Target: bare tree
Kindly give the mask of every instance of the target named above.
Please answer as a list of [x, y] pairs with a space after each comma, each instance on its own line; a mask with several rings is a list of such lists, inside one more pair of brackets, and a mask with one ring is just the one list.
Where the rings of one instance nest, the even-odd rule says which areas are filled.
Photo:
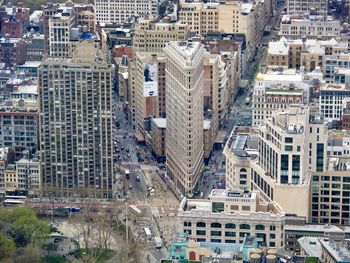
[[104, 249], [109, 249], [111, 236], [112, 228], [112, 223], [110, 218], [104, 216], [100, 216], [96, 218], [95, 219], [94, 221], [95, 223], [98, 236], [98, 244], [99, 248]]

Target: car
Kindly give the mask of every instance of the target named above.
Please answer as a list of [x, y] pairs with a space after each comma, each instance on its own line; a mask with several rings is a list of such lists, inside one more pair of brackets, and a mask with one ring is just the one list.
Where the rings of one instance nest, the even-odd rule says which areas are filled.
[[128, 154], [129, 150], [129, 149], [127, 148], [125, 149]]
[[121, 150], [124, 150], [124, 148], [125, 147], [121, 146]]
[[117, 139], [117, 143], [120, 143], [120, 141], [121, 140]]
[[128, 155], [127, 153], [127, 157], [130, 158], [131, 156], [130, 152]]
[[140, 181], [140, 176], [136, 176], [136, 181]]
[[130, 184], [129, 187], [130, 191], [132, 188], [132, 186]]
[[123, 139], [126, 139], [126, 135], [123, 135]]

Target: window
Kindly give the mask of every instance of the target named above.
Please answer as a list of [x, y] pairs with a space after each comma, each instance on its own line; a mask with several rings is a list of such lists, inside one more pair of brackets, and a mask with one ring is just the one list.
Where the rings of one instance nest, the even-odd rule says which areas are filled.
[[285, 137], [285, 143], [293, 143], [293, 138], [291, 137]]
[[324, 144], [320, 143], [317, 144], [316, 161], [316, 171], [323, 171], [324, 158], [323, 154], [324, 156]]
[[261, 225], [256, 225], [255, 228], [257, 230], [265, 230], [265, 226], [260, 224]]
[[191, 222], [184, 222], [184, 226], [187, 227], [191, 227]]
[[288, 183], [288, 170], [289, 162], [288, 155], [281, 155], [281, 183], [284, 184]]
[[293, 146], [291, 145], [285, 145], [285, 151], [293, 151]]
[[230, 223], [226, 223], [228, 224], [225, 224], [225, 228], [231, 229], [235, 229], [236, 228], [235, 224]]
[[228, 237], [236, 237], [236, 232], [225, 232], [225, 236]]
[[250, 225], [246, 224], [240, 224], [240, 229], [250, 229]]
[[211, 223], [211, 227], [214, 228], [221, 228], [222, 225], [220, 223], [214, 222], [216, 223]]
[[221, 231], [211, 231], [211, 236], [221, 236]]
[[197, 230], [196, 233], [198, 235], [206, 235], [206, 231], [204, 230]]
[[196, 226], [199, 227], [206, 227], [206, 223], [202, 222], [197, 222]]
[[242, 211], [250, 211], [250, 206], [242, 206]]
[[264, 233], [256, 233], [256, 237], [258, 238], [262, 238], [265, 239], [266, 238], [266, 234]]

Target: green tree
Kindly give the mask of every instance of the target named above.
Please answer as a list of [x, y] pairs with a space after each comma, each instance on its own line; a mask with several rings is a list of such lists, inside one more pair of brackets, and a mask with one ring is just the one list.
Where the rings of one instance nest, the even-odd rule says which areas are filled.
[[2, 262], [9, 258], [13, 256], [15, 252], [15, 243], [11, 240], [6, 237], [3, 233], [0, 233], [0, 261]]
[[33, 209], [25, 207], [15, 207], [11, 208], [0, 208], [0, 218], [2, 230], [7, 232], [12, 240], [14, 241], [17, 247], [24, 247], [29, 244], [42, 246], [42, 242], [49, 236], [50, 232], [48, 224], [44, 221], [39, 219], [36, 215]]

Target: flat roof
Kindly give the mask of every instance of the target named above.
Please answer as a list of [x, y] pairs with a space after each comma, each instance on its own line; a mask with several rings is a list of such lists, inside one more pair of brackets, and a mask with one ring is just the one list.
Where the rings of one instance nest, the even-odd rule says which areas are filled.
[[212, 209], [211, 204], [209, 200], [200, 200], [192, 199], [194, 200], [188, 199], [187, 202], [187, 206], [186, 211], [190, 211], [194, 209], [197, 210], [211, 211]]
[[284, 94], [299, 95], [303, 95], [303, 91], [301, 90], [289, 89], [273, 88], [268, 88], [270, 89], [266, 89], [265, 93], [267, 94], [265, 95], [274, 94]]
[[341, 242], [335, 242], [331, 240], [327, 240], [327, 241], [323, 239], [319, 239], [319, 241], [321, 244], [336, 261], [337, 262], [349, 262], [350, 258], [350, 251], [348, 243], [350, 244], [350, 240], [348, 240]]
[[311, 225], [285, 225], [285, 231], [291, 231], [310, 232], [336, 232], [343, 233], [343, 230], [338, 227], [334, 225], [325, 225], [313, 224]]
[[300, 74], [263, 74], [264, 81], [281, 81], [298, 82], [302, 82], [303, 80], [303, 76]]
[[158, 128], [164, 128], [165, 130], [166, 126], [166, 118], [153, 118], [152, 120]]
[[209, 130], [211, 125], [211, 120], [209, 119], [204, 119], [203, 122], [203, 129], [205, 130]]
[[15, 93], [19, 93], [34, 94], [38, 94], [38, 86], [36, 85], [22, 85], [18, 87], [16, 91], [12, 92]]
[[301, 247], [306, 253], [308, 256], [321, 258], [322, 250], [322, 249], [321, 245], [319, 241], [319, 237], [302, 237], [297, 240]]
[[255, 199], [256, 197], [256, 193], [254, 192], [249, 191], [245, 191], [237, 189], [228, 190], [224, 189], [213, 189], [210, 194], [209, 197], [210, 198], [214, 197], [215, 198], [219, 197], [226, 198], [244, 198]]
[[350, 91], [350, 88], [345, 85], [346, 84], [334, 83], [327, 83], [326, 85], [322, 86], [321, 85], [320, 91]]

